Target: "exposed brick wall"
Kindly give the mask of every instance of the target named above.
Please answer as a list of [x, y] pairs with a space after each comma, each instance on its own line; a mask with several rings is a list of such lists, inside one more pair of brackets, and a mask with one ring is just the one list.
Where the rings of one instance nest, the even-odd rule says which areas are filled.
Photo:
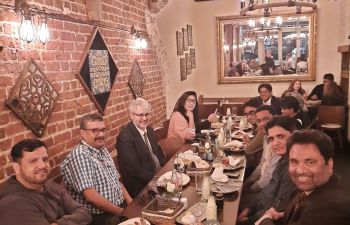
[[[33, 133], [5, 106], [4, 102], [30, 57], [34, 58], [60, 95], [59, 99], [50, 118], [44, 135], [42, 139], [48, 145], [53, 177], [59, 173], [58, 167], [71, 148], [79, 142], [79, 120], [85, 113], [97, 111], [97, 109], [76, 77], [79, 63], [82, 58], [86, 44], [93, 30], [92, 26], [60, 20], [50, 20], [49, 25], [51, 32], [50, 42], [45, 45], [38, 43], [28, 44], [18, 40], [15, 36], [20, 18], [12, 11], [0, 9], [0, 45], [6, 47], [0, 54], [0, 184], [10, 175], [13, 174], [9, 154], [12, 145], [24, 138], [34, 137]], [[128, 103], [133, 99], [132, 94], [127, 84], [128, 79], [134, 59], [137, 58], [146, 80], [144, 96], [151, 103], [153, 116], [152, 124], [156, 125], [161, 123], [166, 118], [165, 105], [165, 93], [163, 89], [160, 65], [155, 49], [149, 41], [149, 48], [139, 51], [129, 48], [132, 43], [132, 36], [126, 32], [116, 31], [100, 28], [119, 70], [105, 111], [105, 121], [110, 128], [108, 135], [107, 144], [109, 150], [114, 151], [115, 138], [119, 131], [119, 127], [129, 121], [128, 112]], [[146, 0], [103, 0], [103, 21], [106, 25], [115, 27], [130, 28], [132, 24], [140, 28], [145, 29], [144, 11], [147, 6]], [[85, 0], [34, 0], [29, 2], [39, 8], [44, 7], [57, 11], [58, 10], [76, 19], [87, 20]], [[14, 4], [14, 1], [5, 1], [6, 4]]]

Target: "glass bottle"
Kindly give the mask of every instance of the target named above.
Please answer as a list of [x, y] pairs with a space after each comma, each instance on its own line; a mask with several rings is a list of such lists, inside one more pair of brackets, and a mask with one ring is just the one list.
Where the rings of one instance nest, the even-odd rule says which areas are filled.
[[202, 186], [202, 201], [206, 202], [206, 200], [207, 202], [210, 196], [211, 188], [211, 187], [209, 178], [207, 174], [206, 174], [203, 179]]
[[206, 205], [206, 219], [209, 220], [217, 220], [217, 208], [214, 196], [210, 196]]
[[179, 198], [181, 197], [182, 185], [182, 181], [181, 177], [182, 179], [180, 172], [179, 174], [175, 168], [174, 168], [172, 172], [171, 179], [170, 178], [170, 183], [172, 183], [175, 187], [173, 193], [174, 196]]

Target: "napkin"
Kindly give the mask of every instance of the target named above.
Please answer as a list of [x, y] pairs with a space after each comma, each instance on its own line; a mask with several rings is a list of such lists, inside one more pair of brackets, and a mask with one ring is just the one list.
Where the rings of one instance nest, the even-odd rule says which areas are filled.
[[228, 177], [227, 175], [223, 173], [223, 169], [225, 168], [222, 167], [219, 167], [215, 168], [215, 169], [212, 175], [211, 176], [213, 180], [221, 182], [226, 182], [228, 181]]
[[209, 163], [203, 160], [198, 160], [200, 161], [196, 161], [195, 164], [196, 168], [200, 169], [204, 169], [209, 168]]
[[234, 141], [229, 142], [224, 145], [224, 147], [240, 147], [244, 144], [243, 143], [237, 140], [232, 140]]
[[196, 218], [193, 216], [191, 212], [187, 212], [182, 218], [181, 221], [185, 224], [191, 224], [195, 223]]
[[243, 163], [243, 158], [235, 158], [231, 156], [228, 156], [229, 161], [229, 165], [233, 167], [235, 167], [241, 163], [242, 161]]

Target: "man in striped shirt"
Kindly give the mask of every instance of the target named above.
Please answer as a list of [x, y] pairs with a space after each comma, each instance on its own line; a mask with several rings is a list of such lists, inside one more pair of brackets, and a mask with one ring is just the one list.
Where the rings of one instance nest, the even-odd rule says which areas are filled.
[[102, 117], [98, 114], [88, 114], [82, 117], [80, 125], [80, 132], [82, 139], [80, 143], [76, 146], [63, 162], [61, 166], [61, 171], [66, 188], [69, 190], [75, 200], [84, 205], [89, 209], [92, 215], [92, 225], [117, 224], [118, 218], [126, 204], [130, 203], [132, 200], [126, 189], [119, 180], [120, 176], [115, 166], [114, 162], [105, 146], [105, 142], [107, 130]]

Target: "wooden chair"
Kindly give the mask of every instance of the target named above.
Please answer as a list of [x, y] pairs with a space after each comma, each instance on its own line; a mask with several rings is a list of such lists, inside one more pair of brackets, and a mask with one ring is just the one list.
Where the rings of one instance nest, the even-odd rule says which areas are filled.
[[340, 150], [343, 150], [342, 130], [344, 129], [345, 125], [345, 107], [343, 106], [319, 106], [318, 108], [317, 121], [317, 125], [318, 129], [325, 131], [327, 131], [336, 132]]
[[[199, 104], [198, 107], [199, 118], [202, 120], [203, 119], [207, 119], [210, 114], [216, 112], [214, 111], [218, 108], [218, 104]], [[221, 113], [223, 112], [219, 112], [217, 113]]]
[[164, 127], [158, 127], [154, 129], [155, 135], [158, 143], [161, 140], [166, 138], [167, 136], [168, 129], [167, 129]]

